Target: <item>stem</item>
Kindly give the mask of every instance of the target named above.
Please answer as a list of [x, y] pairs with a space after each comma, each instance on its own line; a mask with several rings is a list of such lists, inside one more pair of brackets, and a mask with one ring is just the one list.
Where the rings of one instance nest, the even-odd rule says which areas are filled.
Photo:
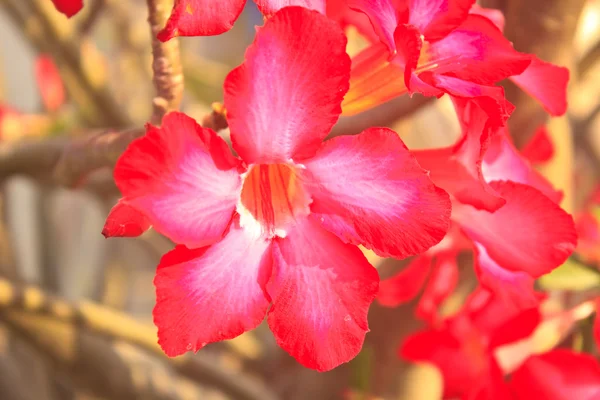
[[148, 20], [150, 27], [152, 43], [153, 61], [153, 82], [156, 89], [156, 96], [153, 100], [153, 110], [152, 123], [158, 125], [161, 121], [163, 116], [169, 111], [178, 109], [182, 100], [184, 83], [181, 63], [179, 51], [179, 42], [175, 38], [163, 43], [157, 39], [157, 35], [164, 26], [169, 16], [169, 13], [172, 7], [172, 1], [166, 0], [147, 0], [149, 15]]

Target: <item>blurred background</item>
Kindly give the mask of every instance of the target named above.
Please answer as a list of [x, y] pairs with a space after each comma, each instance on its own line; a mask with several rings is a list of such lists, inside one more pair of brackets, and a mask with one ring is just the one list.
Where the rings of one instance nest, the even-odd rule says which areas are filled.
[[[158, 348], [151, 313], [155, 301], [152, 281], [158, 260], [173, 244], [152, 230], [135, 239], [104, 239], [101, 233], [107, 213], [119, 197], [105, 159], [82, 182], [68, 175], [77, 163], [77, 148], [111, 129], [120, 130], [142, 126], [152, 114], [152, 55], [145, 0], [87, 0], [84, 11], [71, 21], [55, 10], [49, 0], [0, 0], [0, 400], [103, 399], [356, 399], [376, 398], [418, 400], [440, 399], [442, 381], [433, 367], [404, 364], [396, 355], [401, 338], [421, 325], [413, 316], [413, 303], [389, 310], [374, 303], [369, 316], [371, 329], [363, 351], [355, 360], [325, 374], [305, 369], [277, 347], [266, 325], [231, 341], [209, 345], [197, 354], [168, 359]], [[535, 129], [545, 122], [554, 144], [554, 158], [539, 168], [565, 195], [564, 207], [576, 215], [590, 211], [590, 201], [600, 178], [600, 2], [591, 0], [500, 0], [479, 2], [505, 11], [507, 36], [519, 51], [536, 53], [542, 59], [571, 68], [568, 115], [547, 121], [542, 109], [507, 85], [507, 97], [518, 107], [510, 121], [513, 138], [519, 147], [528, 141]], [[182, 110], [200, 121], [212, 113], [212, 103], [222, 101], [222, 83], [227, 73], [242, 61], [245, 50], [263, 19], [251, 1], [231, 31], [216, 37], [181, 38], [179, 42], [185, 85]], [[453, 143], [459, 132], [453, 109], [447, 98], [433, 101], [407, 96], [360, 115], [342, 118], [336, 133], [352, 133], [372, 125], [391, 125], [411, 148], [437, 147]], [[600, 289], [595, 259], [588, 256], [584, 266], [574, 263], [565, 266], [558, 277], [541, 283], [549, 290], [561, 293], [555, 306], [566, 309]], [[461, 260], [461, 281], [456, 297], [448, 300], [450, 310], [476, 285], [469, 256]], [[368, 255], [384, 278], [402, 269], [406, 262], [381, 259]], [[552, 331], [559, 341], [581, 333], [581, 326], [575, 321]], [[363, 42], [351, 31], [349, 51], [357, 50]], [[598, 241], [590, 240], [586, 254], [599, 254]]]

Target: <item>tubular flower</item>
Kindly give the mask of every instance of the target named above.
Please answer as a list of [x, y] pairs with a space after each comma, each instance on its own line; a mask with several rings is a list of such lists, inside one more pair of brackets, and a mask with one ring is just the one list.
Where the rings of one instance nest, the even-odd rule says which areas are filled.
[[83, 0], [52, 0], [53, 3], [57, 10], [64, 14], [69, 18], [78, 13], [83, 7]]
[[503, 25], [503, 19], [496, 11], [473, 6], [476, 0], [346, 0], [349, 7], [367, 14], [379, 39], [352, 59], [351, 86], [342, 106], [344, 114], [354, 114], [406, 93], [418, 92], [428, 96], [438, 96], [458, 90], [468, 81], [472, 97], [482, 95], [485, 90], [479, 85], [490, 86], [508, 77], [542, 103], [548, 112], [554, 115], [562, 115], [566, 110], [566, 86], [569, 75], [568, 70], [542, 61], [533, 55], [517, 52], [495, 24]]
[[430, 171], [432, 180], [450, 194], [453, 203], [451, 221], [471, 240], [476, 253], [475, 268], [482, 285], [520, 306], [531, 306], [537, 303], [538, 297], [533, 290], [534, 279], [549, 272], [563, 263], [576, 247], [577, 239], [573, 218], [557, 205], [562, 196], [520, 155], [510, 140], [505, 128], [497, 128], [501, 121], [493, 121], [475, 100], [455, 99], [455, 106], [463, 126], [463, 136], [456, 145], [447, 148], [412, 151], [422, 167]]
[[541, 355], [525, 354], [523, 363], [512, 366], [503, 365], [498, 357], [498, 349], [530, 336], [539, 325], [541, 317], [538, 307], [518, 311], [487, 291], [478, 289], [468, 300], [458, 314], [441, 322], [439, 326], [426, 329], [408, 337], [401, 346], [400, 353], [403, 358], [413, 361], [430, 362], [440, 370], [444, 379], [444, 399], [455, 398], [474, 400], [523, 400], [534, 399], [569, 400], [594, 400], [600, 398], [600, 366], [592, 356], [563, 349], [556, 349]]
[[[248, 49], [244, 63], [226, 77], [224, 99], [233, 147], [241, 159], [232, 156], [225, 142], [210, 129], [204, 129], [182, 113], [169, 113], [160, 127], [148, 126], [146, 136], [133, 142], [115, 166], [115, 180], [123, 194], [122, 205], [136, 210], [158, 231], [180, 244], [161, 259], [155, 280], [157, 300], [153, 318], [158, 328], [159, 342], [167, 355], [174, 356], [204, 347], [208, 343], [233, 338], [259, 325], [265, 316], [278, 344], [305, 366], [325, 371], [353, 358], [361, 348], [367, 328], [367, 311], [378, 290], [378, 274], [355, 245], [361, 244], [379, 254], [403, 258], [424, 251], [444, 238], [448, 225], [450, 209], [448, 194], [434, 185], [393, 131], [375, 127], [355, 136], [343, 136], [322, 142], [339, 117], [341, 101], [348, 87], [350, 61], [345, 51], [346, 39], [338, 25], [317, 12], [298, 7], [288, 7], [278, 12], [259, 29], [254, 44]], [[114, 213], [111, 223], [120, 226], [131, 221], [117, 219], [130, 212]]]
[[[176, 36], [207, 36], [218, 35], [231, 29], [244, 8], [246, 0], [175, 0], [172, 13], [165, 27], [158, 35], [159, 40], [166, 41]], [[256, 5], [265, 17], [270, 17], [280, 9], [287, 6], [300, 6], [325, 13], [325, 0], [255, 0]]]

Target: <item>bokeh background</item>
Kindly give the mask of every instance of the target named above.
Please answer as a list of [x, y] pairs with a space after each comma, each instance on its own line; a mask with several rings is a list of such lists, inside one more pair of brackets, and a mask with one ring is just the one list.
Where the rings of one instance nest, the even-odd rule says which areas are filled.
[[[151, 47], [145, 0], [88, 0], [83, 13], [71, 21], [55, 11], [49, 0], [0, 0], [0, 400], [102, 399], [256, 399], [318, 399], [364, 398], [367, 391], [375, 398], [417, 400], [440, 399], [442, 381], [435, 369], [424, 365], [407, 365], [398, 360], [396, 349], [403, 336], [417, 329], [420, 323], [413, 317], [414, 303], [390, 310], [373, 304], [369, 317], [371, 329], [363, 351], [354, 361], [325, 374], [304, 369], [276, 346], [266, 325], [231, 341], [209, 345], [197, 354], [168, 360], [158, 348], [150, 313], [155, 302], [152, 281], [158, 260], [173, 244], [152, 230], [137, 239], [106, 239], [100, 234], [107, 214], [119, 196], [108, 168], [100, 168], [82, 182], [68, 182], [55, 176], [60, 153], [67, 141], [82, 140], [110, 129], [123, 129], [144, 124], [152, 113]], [[555, 144], [555, 157], [540, 170], [565, 193], [564, 208], [577, 214], [587, 207], [600, 178], [600, 2], [592, 0], [501, 0], [480, 2], [485, 6], [501, 8], [506, 14], [506, 34], [518, 50], [535, 53], [543, 59], [571, 68], [568, 115], [550, 121], [536, 104], [507, 85], [507, 96], [518, 108], [509, 122], [515, 143], [522, 146], [544, 122]], [[262, 24], [262, 17], [250, 0], [233, 30], [217, 37], [180, 38], [185, 87], [183, 110], [200, 121], [222, 97], [222, 83], [227, 73], [242, 61], [245, 48], [254, 39], [254, 26]], [[391, 125], [411, 148], [438, 147], [454, 142], [459, 128], [451, 104], [444, 98], [434, 101], [406, 96], [360, 115], [341, 119], [335, 134], [355, 133], [371, 125]], [[555, 307], [566, 309], [600, 288], [594, 259], [585, 265], [566, 265], [556, 277], [542, 282], [556, 300]], [[42, 100], [35, 61], [47, 53], [59, 67], [66, 92], [66, 102], [53, 105]], [[577, 322], [568, 326], [552, 327], [542, 336], [545, 341], [586, 340], [586, 324]], [[459, 291], [444, 305], [450, 313], [476, 284], [469, 257], [463, 257]], [[407, 262], [381, 259], [367, 254], [384, 278], [401, 269]], [[355, 32], [350, 32], [349, 51], [356, 51], [363, 43]]]

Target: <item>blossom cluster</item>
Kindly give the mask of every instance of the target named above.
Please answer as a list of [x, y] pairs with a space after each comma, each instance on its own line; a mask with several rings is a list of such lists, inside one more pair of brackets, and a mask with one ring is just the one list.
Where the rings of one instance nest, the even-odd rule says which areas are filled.
[[[352, 359], [361, 349], [368, 329], [367, 312], [372, 301], [393, 307], [420, 296], [416, 312], [429, 327], [407, 339], [400, 348], [406, 359], [432, 362], [442, 370], [447, 398], [592, 399], [600, 393], [600, 369], [591, 357], [559, 349], [529, 356], [518, 368], [504, 369], [493, 354], [497, 348], [529, 336], [540, 323], [543, 294], [534, 289], [535, 280], [562, 265], [577, 247], [577, 232], [573, 217], [560, 207], [561, 194], [531, 165], [551, 158], [552, 148], [543, 127], [524, 150], [515, 148], [506, 123], [514, 109], [498, 82], [509, 79], [538, 101], [552, 117], [565, 114], [568, 70], [514, 49], [503, 33], [504, 18], [499, 11], [478, 7], [473, 0], [254, 0], [265, 19], [240, 66], [231, 71], [224, 82], [224, 102], [232, 147], [213, 130], [204, 128], [182, 112], [168, 113], [160, 126], [146, 125], [146, 135], [132, 142], [115, 166], [114, 177], [123, 197], [109, 214], [103, 233], [107, 236], [138, 236], [151, 227], [176, 243], [176, 247], [162, 257], [155, 276], [157, 302], [153, 313], [161, 347], [169, 357], [200, 349], [207, 344], [233, 338], [258, 326], [265, 318], [279, 346], [307, 367], [324, 372]], [[399, 96], [412, 93], [450, 98], [463, 131], [452, 146], [411, 151], [391, 129], [372, 127], [357, 135], [326, 139], [341, 115], [354, 115]], [[230, 29], [242, 11], [246, 0], [176, 0], [172, 14], [158, 38], [165, 42], [177, 36], [217, 35]], [[471, 251], [479, 286], [453, 317], [440, 316], [440, 306], [455, 290], [459, 273], [457, 255]], [[380, 283], [377, 270], [369, 264], [359, 245], [382, 257], [413, 258], [401, 273]], [[347, 53], [345, 27], [353, 26], [368, 40], [366, 48], [351, 58]], [[58, 10], [71, 17], [83, 7], [83, 1], [53, 0]], [[557, 375], [552, 388], [540, 380], [549, 373]]]

